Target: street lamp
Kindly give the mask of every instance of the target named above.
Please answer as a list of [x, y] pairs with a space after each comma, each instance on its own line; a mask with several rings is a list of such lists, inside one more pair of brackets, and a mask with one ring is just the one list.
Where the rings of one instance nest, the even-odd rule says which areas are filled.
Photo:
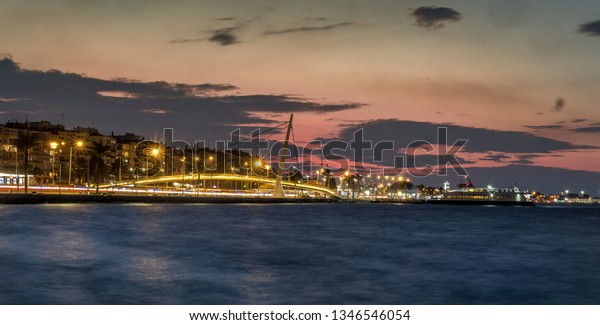
[[251, 158], [250, 166], [251, 168], [250, 173], [253, 177], [254, 175], [254, 167], [258, 167], [257, 168], [261, 167], [261, 162], [260, 158], [259, 158], [253, 157], [255, 158]]
[[[73, 149], [73, 145], [71, 145], [69, 149], [69, 169], [68, 184], [69, 188], [71, 187], [72, 167], [72, 159]], [[75, 145], [77, 149], [81, 149], [84, 145], [84, 142], [81, 140], [77, 140], [75, 143]]]
[[[213, 162], [214, 162], [214, 158], [211, 154], [209, 157], [210, 164], [211, 166], [210, 179], [211, 179], [210, 183], [211, 188], [214, 188], [214, 179], [213, 181], [214, 170], [216, 166]], [[203, 183], [204, 185], [204, 189], [206, 192], [206, 178]], [[204, 166], [204, 173], [206, 173], [206, 166]]]
[[58, 143], [53, 141], [53, 142], [50, 143], [50, 146], [52, 150], [52, 176], [53, 184], [57, 183], [56, 182], [55, 171], [55, 162], [56, 150], [58, 146]]
[[[211, 173], [211, 175], [216, 168], [216, 165], [214, 163], [214, 158], [211, 154], [208, 158], [209, 158], [210, 167]], [[204, 166], [204, 173], [206, 173], [206, 166]]]
[[[160, 154], [160, 150], [157, 148], [153, 148], [149, 150], [147, 154], [146, 166], [146, 179], [150, 178], [149, 177], [149, 157], [152, 156], [156, 159], [159, 155]], [[159, 170], [160, 172], [160, 169]]]
[[186, 165], [185, 160], [186, 162], [186, 157], [184, 157], [181, 159], [182, 165], [182, 173], [183, 171], [182, 180], [182, 193], [184, 192], [185, 184], [185, 171]]

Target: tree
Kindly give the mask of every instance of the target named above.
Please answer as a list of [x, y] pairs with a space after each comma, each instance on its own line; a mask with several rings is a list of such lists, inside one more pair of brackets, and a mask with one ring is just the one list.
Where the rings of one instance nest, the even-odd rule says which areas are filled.
[[324, 179], [325, 185], [325, 187], [331, 189], [335, 190], [337, 187], [337, 185], [333, 176], [333, 174], [330, 169], [326, 168], [323, 168], [322, 171], [322, 175]]
[[[419, 190], [419, 187], [408, 181], [397, 181], [388, 188], [388, 193], [392, 195], [392, 198], [396, 196], [398, 192], [403, 192], [405, 196], [406, 194], [410, 192], [415, 192], [413, 191]], [[421, 186], [424, 188], [424, 185]]]
[[76, 182], [80, 184], [83, 183], [83, 179], [85, 179], [86, 183], [89, 182], [88, 177], [88, 161], [87, 157], [79, 156], [74, 159], [73, 168], [75, 174]]
[[363, 178], [360, 174], [356, 173], [357, 174], [350, 175], [346, 177], [345, 176], [345, 181], [347, 185], [347, 186], [350, 190], [352, 199], [353, 199], [361, 193], [361, 183], [363, 179]]
[[105, 172], [106, 166], [104, 162], [104, 158], [111, 149], [110, 145], [105, 145], [99, 141], [97, 142], [91, 142], [88, 148], [90, 156], [90, 168], [92, 168], [94, 172], [96, 187], [96, 194], [98, 194], [99, 190], [100, 176]]
[[28, 130], [19, 132], [15, 144], [18, 150], [24, 152], [24, 173], [25, 177], [24, 184], [24, 192], [27, 193], [28, 191], [28, 186], [29, 164], [29, 154], [30, 150], [38, 145], [42, 138], [41, 133], [32, 133]]
[[302, 181], [302, 173], [297, 168], [293, 167], [292, 166], [292, 170], [288, 171], [287, 174], [287, 180], [292, 182], [297, 183]]

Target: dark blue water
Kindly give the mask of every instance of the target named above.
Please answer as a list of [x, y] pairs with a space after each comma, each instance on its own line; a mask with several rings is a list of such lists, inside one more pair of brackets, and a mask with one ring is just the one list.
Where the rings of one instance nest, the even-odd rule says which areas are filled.
[[333, 204], [296, 205], [42, 205], [0, 206], [0, 304], [600, 304], [600, 208], [463, 207], [451, 206]]

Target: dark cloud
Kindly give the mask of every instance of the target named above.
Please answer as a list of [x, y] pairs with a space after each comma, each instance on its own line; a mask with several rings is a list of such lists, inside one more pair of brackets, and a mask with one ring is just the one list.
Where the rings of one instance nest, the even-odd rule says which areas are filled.
[[457, 22], [462, 19], [462, 15], [457, 11], [453, 9], [445, 7], [423, 6], [416, 9], [411, 9], [410, 17], [411, 16], [415, 18], [415, 25], [426, 28], [431, 29], [439, 29], [445, 27], [445, 23], [453, 22]]
[[174, 44], [181, 44], [198, 42], [207, 40], [207, 38], [193, 38], [189, 39], [174, 39], [170, 41], [169, 42], [169, 43]]
[[290, 33], [307, 32], [311, 32], [329, 30], [343, 26], [351, 25], [354, 23], [348, 22], [343, 22], [341, 23], [333, 24], [322, 26], [307, 26], [277, 30], [268, 30], [263, 33], [263, 35], [274, 35]]
[[583, 133], [600, 133], [600, 126], [591, 126], [589, 127], [583, 127], [571, 129], [571, 131]]
[[555, 112], [559, 112], [563, 110], [566, 104], [565, 98], [559, 97], [555, 100], [554, 106], [554, 110]]
[[[490, 161], [498, 163], [506, 163], [522, 165], [530, 165], [535, 163], [532, 159], [537, 158], [544, 156], [549, 156], [549, 155], [531, 154], [523, 154], [511, 155], [494, 153], [481, 158], [478, 160], [485, 161]], [[557, 156], [555, 155], [550, 155], [551, 156]]]
[[212, 36], [207, 40], [218, 43], [222, 46], [232, 45], [240, 42], [236, 34], [236, 30], [240, 27], [231, 27], [227, 28], [218, 29], [212, 32]]
[[405, 148], [414, 141], [423, 140], [433, 144], [438, 144], [437, 131], [439, 127], [447, 127], [448, 141], [450, 145], [459, 139], [467, 139], [468, 142], [464, 149], [465, 152], [482, 153], [488, 152], [525, 154], [532, 153], [550, 153], [557, 150], [591, 149], [596, 147], [572, 144], [568, 142], [556, 140], [525, 132], [509, 131], [504, 131], [447, 124], [440, 124], [425, 122], [407, 121], [391, 119], [385, 120], [375, 120], [362, 123], [346, 124], [339, 134], [342, 139], [351, 139], [356, 130], [363, 129], [365, 139], [376, 141], [393, 140], [396, 148]]
[[579, 30], [580, 33], [586, 34], [589, 36], [600, 36], [600, 20], [599, 20], [591, 22], [580, 25]]
[[[387, 119], [389, 120], [375, 120], [359, 123], [350, 123], [340, 124], [342, 128], [336, 138], [318, 139], [326, 143], [330, 141], [343, 141], [348, 144], [355, 139], [356, 131], [362, 131], [362, 138], [369, 144], [363, 154], [363, 162], [368, 165], [377, 165], [397, 169], [401, 166], [418, 169], [425, 172], [429, 165], [443, 170], [447, 162], [453, 163], [451, 150], [446, 151], [444, 145], [452, 146], [462, 140], [467, 140], [466, 144], [461, 150], [459, 143], [455, 150], [459, 150], [455, 158], [461, 164], [477, 164], [477, 162], [466, 161], [465, 157], [483, 155], [482, 161], [493, 161], [505, 164], [516, 164], [527, 165], [533, 163], [533, 158], [552, 155], [561, 150], [596, 149], [596, 147], [572, 144], [568, 142], [556, 140], [525, 132], [504, 131], [445, 124]], [[341, 156], [354, 161], [355, 153], [348, 149], [336, 151], [337, 158]], [[438, 128], [445, 128], [448, 136], [447, 140], [438, 139]]]
[[225, 17], [221, 18], [217, 18], [216, 20], [223, 21], [227, 21], [234, 20], [237, 18], [233, 17]]
[[564, 128], [564, 125], [561, 123], [557, 123], [559, 124], [541, 125], [535, 125], [537, 126], [531, 125], [524, 125], [524, 127], [535, 130], [543, 130], [560, 129]]
[[588, 119], [582, 118], [575, 118], [570, 120], [572, 121], [570, 122], [575, 123], [580, 123], [588, 121]]
[[480, 160], [487, 161], [500, 162], [504, 162], [507, 160], [512, 158], [512, 157], [505, 154], [489, 154], [491, 155], [487, 155], [484, 157], [480, 158]]
[[554, 156], [561, 157], [561, 155], [550, 155], [530, 154], [524, 154], [520, 155], [517, 155], [517, 159], [510, 162], [511, 164], [522, 165], [531, 165], [535, 164], [534, 158], [537, 158], [547, 156]]
[[[436, 166], [439, 161], [447, 161], [452, 156], [445, 156], [441, 158], [435, 155], [408, 155], [407, 160], [406, 167], [411, 169], [416, 168], [421, 168], [427, 165]], [[468, 161], [460, 157], [456, 157], [458, 162], [461, 164], [469, 164], [476, 163], [473, 161]]]
[[169, 43], [174, 44], [182, 44], [199, 42], [206, 41], [214, 42], [224, 46], [236, 44], [241, 42], [237, 34], [242, 25], [234, 27], [230, 27], [206, 31], [211, 35], [207, 37], [193, 38], [180, 38], [171, 40]]
[[363, 104], [353, 103], [324, 103], [308, 100], [297, 96], [261, 94], [238, 96], [231, 93], [238, 88], [227, 84], [212, 84], [208, 83], [195, 85], [160, 82], [145, 82], [123, 79], [103, 80], [72, 73], [64, 73], [56, 70], [46, 71], [24, 70], [10, 58], [0, 59], [0, 99], [0, 111], [4, 111], [6, 119], [13, 118], [24, 119], [24, 111], [30, 112], [29, 119], [58, 121], [63, 114], [66, 124], [77, 125], [94, 125], [104, 132], [159, 132], [164, 128], [171, 128], [190, 139], [225, 136], [236, 126], [261, 123], [271, 123], [271, 114], [286, 114], [292, 112], [332, 112], [360, 108]]
[[534, 165], [535, 163], [534, 161], [529, 159], [522, 158], [513, 161], [510, 163], [517, 165]]

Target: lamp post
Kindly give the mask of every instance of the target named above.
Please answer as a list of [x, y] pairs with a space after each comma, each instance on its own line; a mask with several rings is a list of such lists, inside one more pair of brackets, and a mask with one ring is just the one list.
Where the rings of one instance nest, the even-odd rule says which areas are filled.
[[[213, 172], [215, 165], [213, 164], [214, 158], [212, 155], [208, 157], [211, 165], [211, 173], [210, 171], [211, 178], [211, 185], [210, 183], [211, 192], [214, 187], [213, 182], [214, 182], [213, 179], [214, 172]], [[206, 178], [204, 181], [204, 185], [206, 182]], [[205, 169], [206, 171], [206, 168]], [[205, 187], [206, 189], [206, 186]]]
[[[237, 183], [235, 179], [233, 181], [234, 187], [234, 191], [237, 192]], [[232, 175], [235, 175], [235, 167], [231, 166], [231, 169]]]
[[[150, 170], [149, 159], [151, 155], [156, 160], [160, 154], [160, 150], [158, 148], [154, 148], [148, 149], [144, 150], [146, 154], [146, 163], [145, 167], [146, 175], [145, 179], [147, 180], [149, 177], [149, 168]], [[159, 167], [159, 171], [160, 173], [160, 169]]]
[[52, 142], [51, 141], [50, 146], [52, 150], [52, 176], [53, 184], [57, 183], [56, 182], [55, 169], [55, 162], [56, 150], [58, 146], [58, 143], [56, 142]]
[[[71, 188], [72, 166], [72, 159], [73, 149], [73, 145], [70, 146], [69, 155], [69, 169], [68, 184], [69, 188]], [[80, 140], [77, 140], [75, 144], [78, 149], [82, 148], [84, 144], [84, 142]]]
[[90, 186], [90, 180], [89, 182], [90, 176], [90, 164], [91, 158], [87, 159], [87, 168], [86, 185], [86, 192], [89, 196]]
[[194, 165], [197, 176], [197, 181], [195, 185], [197, 194], [198, 194], [198, 187], [200, 183], [200, 171], [198, 167], [198, 163], [200, 159], [198, 156], [195, 156], [194, 159], [194, 164], [192, 167], [192, 178], [190, 179], [193, 179]]
[[[260, 158], [259, 158], [251, 165], [254, 166], [258, 168], [260, 168], [262, 165]], [[257, 193], [258, 191], [258, 190], [260, 186], [258, 185], [260, 185], [257, 181]], [[260, 177], [260, 172], [259, 175]], [[254, 185], [254, 182], [253, 183]]]
[[184, 157], [181, 159], [182, 163], [182, 194], [184, 193], [185, 185], [185, 172], [186, 164], [185, 162], [186, 158]]
[[119, 158], [119, 162], [118, 179], [118, 183], [121, 183], [122, 177], [122, 159], [124, 158], [120, 157]]

